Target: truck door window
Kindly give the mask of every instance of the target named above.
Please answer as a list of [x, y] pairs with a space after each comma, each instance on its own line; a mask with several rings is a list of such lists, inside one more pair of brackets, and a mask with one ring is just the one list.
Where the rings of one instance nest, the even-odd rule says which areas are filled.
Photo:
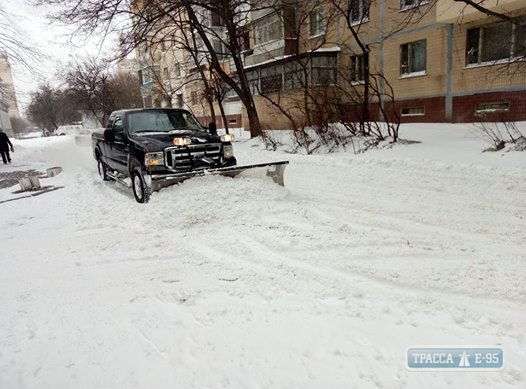
[[122, 117], [116, 117], [114, 121], [113, 126], [114, 131], [118, 132], [123, 131]]

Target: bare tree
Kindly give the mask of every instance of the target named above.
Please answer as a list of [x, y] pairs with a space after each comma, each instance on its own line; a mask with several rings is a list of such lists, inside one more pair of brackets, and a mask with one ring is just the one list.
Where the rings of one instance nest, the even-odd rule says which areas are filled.
[[137, 76], [129, 73], [115, 73], [117, 74], [110, 75], [107, 82], [108, 91], [111, 97], [112, 107], [113, 109], [136, 108], [142, 107], [142, 100], [140, 86], [140, 82]]
[[65, 84], [69, 90], [78, 109], [88, 111], [94, 115], [101, 123], [106, 123], [109, 116], [114, 109], [114, 105], [109, 83], [110, 76], [107, 68], [107, 64], [92, 58], [79, 60], [75, 63], [70, 63], [64, 73], [64, 78]]
[[37, 46], [32, 44], [26, 34], [18, 25], [18, 21], [0, 5], [0, 54], [4, 54], [11, 60], [22, 65], [33, 73], [34, 73], [35, 63], [43, 57], [42, 53], [38, 50]]
[[31, 100], [27, 110], [28, 118], [40, 127], [52, 131], [56, 130], [59, 125], [72, 123], [81, 119], [80, 114], [73, 103], [72, 97], [70, 91], [57, 89], [50, 86], [48, 82], [40, 85], [35, 92], [31, 93]]
[[[123, 29], [121, 22], [120, 31], [126, 34], [125, 41], [128, 45], [128, 52], [134, 49], [142, 42], [154, 36], [158, 39], [168, 38], [170, 33], [166, 27], [166, 21], [180, 15], [184, 16], [185, 29], [193, 36], [199, 37], [200, 45], [199, 50], [205, 52], [208, 57], [209, 69], [219, 76], [226, 84], [236, 92], [245, 108], [252, 137], [261, 135], [261, 124], [246, 75], [241, 55], [241, 38], [246, 34], [243, 29], [250, 11], [258, 7], [277, 7], [278, 1], [228, 0], [215, 0], [195, 1], [181, 0], [131, 1], [131, 8], [129, 2], [122, 0], [104, 0], [87, 2], [80, 0], [35, 0], [35, 4], [52, 4], [61, 8], [54, 16], [56, 20], [77, 25], [77, 33], [107, 32], [117, 29], [116, 20], [122, 21], [126, 17], [134, 21]], [[225, 69], [223, 56], [215, 51], [212, 39], [217, 39], [223, 44], [232, 64], [232, 72]], [[216, 14], [222, 21], [222, 33], [212, 26], [203, 22], [203, 15]]]

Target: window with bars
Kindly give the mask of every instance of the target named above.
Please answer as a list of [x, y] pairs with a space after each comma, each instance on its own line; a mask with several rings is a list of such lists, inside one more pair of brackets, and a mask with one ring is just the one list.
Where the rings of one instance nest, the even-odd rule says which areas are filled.
[[293, 61], [283, 64], [284, 82], [284, 89], [291, 90], [303, 88], [306, 84], [305, 77], [308, 71], [305, 67], [307, 62], [305, 60], [301, 61]]
[[526, 21], [515, 24], [508, 22], [503, 22], [489, 26], [470, 29], [467, 31], [466, 60], [467, 65], [484, 63], [485, 62], [492, 62], [517, 57], [524, 57], [526, 54]]
[[280, 91], [283, 86], [282, 71], [282, 65], [275, 65], [273, 66], [267, 67], [260, 70], [260, 93], [263, 94]]
[[313, 57], [311, 65], [311, 83], [314, 85], [332, 85], [337, 84], [337, 56], [320, 56], [318, 57]]
[[259, 84], [259, 78], [258, 71], [259, 70], [255, 69], [246, 73], [246, 75], [250, 88], [251, 92], [255, 97], [255, 95], [259, 95], [259, 89], [260, 91]]
[[419, 41], [413, 42], [402, 45], [401, 46], [400, 73], [402, 75], [408, 75], [416, 73], [422, 73], [426, 71], [426, 40], [421, 40]]

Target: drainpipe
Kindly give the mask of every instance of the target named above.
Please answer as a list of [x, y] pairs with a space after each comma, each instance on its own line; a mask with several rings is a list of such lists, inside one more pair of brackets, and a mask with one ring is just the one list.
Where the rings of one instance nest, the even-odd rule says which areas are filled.
[[[385, 0], [379, 0], [378, 4], [379, 6], [379, 15], [380, 33], [379, 56], [379, 71], [382, 76], [384, 76], [384, 42], [385, 36], [384, 32], [385, 24]], [[385, 85], [383, 77], [379, 81], [378, 90], [379, 88], [379, 103], [381, 108], [379, 111], [379, 121], [385, 121], [385, 118], [383, 114], [384, 106], [384, 101], [383, 97], [385, 90]]]
[[453, 107], [452, 86], [452, 79], [453, 57], [453, 24], [447, 24], [447, 55], [446, 78], [446, 84], [445, 107], [445, 120], [452, 123], [453, 116], [452, 111]]

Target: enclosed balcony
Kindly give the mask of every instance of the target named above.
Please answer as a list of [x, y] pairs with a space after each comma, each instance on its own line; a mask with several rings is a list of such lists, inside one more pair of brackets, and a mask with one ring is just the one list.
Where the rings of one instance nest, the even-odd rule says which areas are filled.
[[[438, 0], [436, 7], [436, 21], [440, 23], [466, 23], [484, 19], [488, 17], [488, 15], [461, 1], [451, 0]], [[518, 10], [526, 8], [526, 0], [486, 0], [480, 4], [484, 8], [497, 13], [508, 14]]]

